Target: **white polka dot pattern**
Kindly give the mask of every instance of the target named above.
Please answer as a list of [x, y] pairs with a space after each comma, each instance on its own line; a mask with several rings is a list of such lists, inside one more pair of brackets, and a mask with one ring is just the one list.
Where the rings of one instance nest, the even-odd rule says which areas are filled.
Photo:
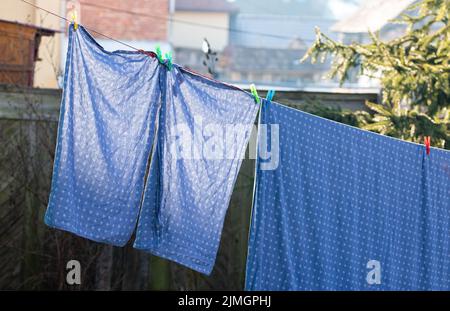
[[69, 231], [86, 238], [115, 245], [124, 245], [130, 238], [136, 224], [143, 187], [146, 165], [154, 135], [154, 122], [160, 102], [160, 95], [158, 78], [160, 66], [157, 61], [141, 53], [120, 51], [112, 53], [104, 51], [84, 29], [81, 25], [75, 33], [70, 27], [63, 97], [61, 108], [51, 192], [45, 222], [50, 226]]
[[[258, 109], [252, 96], [241, 91], [187, 72], [176, 66], [167, 73], [167, 78], [162, 78], [166, 83], [158, 128], [158, 139], [155, 146], [134, 246], [185, 265], [202, 273], [209, 274], [213, 267], [219, 243], [224, 219], [235, 181]], [[175, 129], [181, 125], [186, 125], [189, 136], [196, 137], [190, 146], [192, 158], [177, 156], [171, 146], [174, 140], [181, 138]], [[216, 148], [226, 150], [227, 156], [223, 153], [215, 158], [205, 155], [205, 142], [220, 137], [214, 144]], [[227, 126], [242, 125], [237, 135], [226, 135]], [[209, 136], [207, 131], [208, 125], [216, 128], [225, 135]], [[193, 156], [196, 151], [199, 157]]]
[[[450, 290], [450, 152], [432, 147], [430, 155], [426, 155], [424, 146], [394, 139], [341, 124], [273, 103], [263, 103], [261, 123], [279, 124], [280, 161], [277, 170], [257, 170], [256, 190], [250, 235], [246, 282], [246, 290]], [[366, 281], [371, 269], [366, 266], [371, 259], [380, 262], [379, 282], [374, 284]]]

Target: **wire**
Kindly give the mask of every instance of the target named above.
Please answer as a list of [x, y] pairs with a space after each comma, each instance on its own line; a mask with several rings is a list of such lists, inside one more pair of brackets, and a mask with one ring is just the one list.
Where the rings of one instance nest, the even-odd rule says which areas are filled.
[[[126, 43], [116, 39], [104, 34], [99, 32], [94, 29], [86, 27], [83, 25], [85, 29], [93, 33], [95, 33], [106, 38], [121, 44], [137, 51], [141, 51], [142, 53], [142, 49], [137, 48]], [[38, 6], [25, 0], [19, 0], [27, 4], [45, 12], [49, 14], [62, 19], [70, 23], [71, 23], [71, 21], [65, 17], [62, 16], [53, 12]]]
[[[83, 27], [89, 31], [97, 34], [107, 38], [111, 40], [124, 45], [128, 47], [137, 51], [153, 57], [153, 56], [152, 52], [147, 52], [143, 50], [130, 45], [126, 43], [99, 32], [91, 28], [88, 28], [83, 25]], [[225, 83], [220, 81], [196, 72], [188, 68], [180, 67], [180, 69], [189, 73], [200, 76], [215, 82], [221, 83], [237, 90], [239, 90], [248, 94], [251, 94], [238, 87], [231, 84]], [[71, 23], [71, 21], [65, 17], [43, 8], [36, 5], [25, 0], [19, 0], [29, 5], [45, 12], [49, 14], [64, 20], [70, 23]]]
[[[84, 28], [89, 31], [109, 39], [139, 52], [153, 56], [152, 54], [121, 41], [109, 36], [102, 33], [92, 28], [89, 28], [83, 25]], [[251, 95], [251, 94], [244, 90], [238, 87], [231, 84], [225, 83], [209, 77], [205, 76], [190, 69], [186, 68], [180, 67], [180, 69], [193, 74], [204, 77], [204, 78], [221, 83], [230, 87], [244, 92]], [[71, 23], [72, 21], [60, 15], [41, 7], [29, 2], [25, 0], [19, 0], [35, 8], [43, 11], [49, 14], [64, 20]], [[258, 33], [249, 32], [235, 29], [232, 31], [240, 31], [238, 32], [257, 34], [268, 36], [276, 36], [280, 38], [286, 38], [293, 39], [289, 37]], [[137, 15], [142, 15], [148, 17], [152, 16], [145, 15], [140, 13], [128, 11], [122, 11], [124, 12]], [[225, 29], [229, 29], [227, 28], [215, 26], [211, 26], [212, 28]], [[168, 20], [168, 19], [161, 17], [157, 18]], [[206, 26], [208, 25], [199, 24], [198, 25]], [[197, 24], [196, 22], [191, 24]], [[185, 23], [190, 23], [189, 21]], [[231, 29], [228, 30], [231, 31]]]
[[[82, 2], [83, 5], [88, 6], [104, 9], [117, 12], [124, 13], [132, 15], [145, 17], [178, 23], [186, 24], [188, 25], [206, 28], [221, 30], [226, 31], [253, 35], [258, 36], [272, 37], [272, 38], [292, 40], [296, 38], [289, 36], [285, 36], [281, 35], [258, 32], [248, 31], [240, 29], [205, 24], [176, 19], [170, 17], [166, 17], [155, 15], [143, 13], [115, 8], [93, 3], [88, 3]], [[314, 42], [314, 40], [308, 39], [301, 39], [302, 41], [307, 42]]]

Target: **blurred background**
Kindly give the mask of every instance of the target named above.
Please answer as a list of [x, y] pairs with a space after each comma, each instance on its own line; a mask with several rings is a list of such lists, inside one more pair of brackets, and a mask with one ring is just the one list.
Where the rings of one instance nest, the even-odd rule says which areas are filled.
[[[248, 90], [249, 83], [255, 83], [262, 97], [268, 89], [276, 90], [276, 101], [295, 108], [309, 111], [340, 122], [358, 126], [357, 111], [367, 111], [366, 101], [380, 103], [380, 80], [349, 73], [341, 86], [337, 78], [323, 78], [332, 67], [331, 59], [317, 64], [299, 61], [316, 40], [315, 26], [338, 43], [366, 43], [370, 41], [369, 30], [378, 32], [382, 41], [396, 38], [405, 31], [405, 25], [390, 22], [415, 1], [407, 0], [139, 0], [130, 1], [109, 0], [1, 0], [0, 5], [0, 289], [136, 290], [153, 289], [159, 290], [242, 289], [244, 284], [247, 241], [253, 187], [254, 161], [247, 158], [242, 165], [225, 222], [220, 249], [213, 273], [209, 277], [132, 248], [131, 243], [122, 249], [89, 241], [61, 231], [47, 228], [43, 222], [50, 186], [63, 74], [67, 45], [67, 21], [54, 15], [70, 19], [74, 8], [77, 13], [78, 22], [87, 28], [106, 50], [127, 50], [131, 47], [152, 51], [159, 44], [164, 52], [173, 51], [174, 62], [206, 75]], [[66, 263], [73, 259], [80, 261], [82, 270], [81, 285], [68, 285], [66, 281]]]
[[[413, 1], [372, 1], [352, 0], [141, 0], [127, 1], [105, 0], [30, 0], [31, 3], [70, 19], [70, 12], [74, 6], [78, 13], [78, 21], [86, 27], [141, 49], [153, 50], [156, 44], [160, 44], [163, 51], [173, 51], [175, 62], [202, 73], [208, 73], [224, 81], [240, 84], [255, 83], [260, 86], [305, 87], [336, 87], [337, 83], [321, 79], [329, 68], [329, 63], [314, 65], [307, 63], [302, 64], [298, 61], [315, 39], [315, 26], [332, 38], [345, 42], [352, 40], [363, 42], [368, 40], [368, 30], [381, 30], [384, 38], [395, 36], [402, 27], [387, 23], [390, 19], [396, 17]], [[33, 86], [45, 88], [57, 88], [61, 86], [61, 78], [66, 50], [66, 21], [18, 0], [3, 0], [1, 4], [0, 19], [4, 21], [15, 22], [36, 27], [36, 34], [40, 39], [36, 59]], [[126, 46], [93, 32], [93, 34], [107, 50], [130, 49]], [[351, 81], [353, 86], [368, 87], [367, 81]]]

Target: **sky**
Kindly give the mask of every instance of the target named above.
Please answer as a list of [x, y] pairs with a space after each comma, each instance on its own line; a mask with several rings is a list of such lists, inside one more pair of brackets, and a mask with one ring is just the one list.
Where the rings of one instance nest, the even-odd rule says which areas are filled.
[[226, 0], [238, 6], [241, 13], [263, 14], [286, 15], [292, 15], [316, 17], [320, 17], [330, 19], [335, 19], [339, 20], [350, 16], [364, 0]]
[[334, 18], [338, 19], [338, 20], [346, 18], [350, 16], [359, 6], [363, 1], [361, 0], [329, 0], [328, 3], [330, 10], [333, 14]]

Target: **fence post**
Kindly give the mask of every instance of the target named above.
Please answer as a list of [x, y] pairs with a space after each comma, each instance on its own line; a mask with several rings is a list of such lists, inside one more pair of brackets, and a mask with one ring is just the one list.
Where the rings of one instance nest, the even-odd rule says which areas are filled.
[[24, 267], [23, 274], [24, 286], [27, 288], [41, 288], [42, 278], [35, 278], [43, 273], [41, 259], [39, 255], [41, 252], [41, 232], [42, 226], [39, 225], [40, 217], [40, 203], [37, 197], [39, 184], [38, 185], [37, 166], [37, 127], [36, 121], [30, 121], [22, 126], [23, 130], [21, 134], [22, 141], [29, 145], [27, 149], [23, 148], [24, 164], [25, 177], [23, 189], [25, 193], [25, 209], [24, 214], [25, 218], [24, 225]]

